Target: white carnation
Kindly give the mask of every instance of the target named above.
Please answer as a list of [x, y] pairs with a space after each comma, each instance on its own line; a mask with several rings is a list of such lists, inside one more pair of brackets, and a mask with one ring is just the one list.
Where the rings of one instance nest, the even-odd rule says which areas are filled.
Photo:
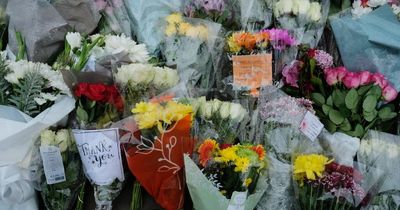
[[373, 9], [369, 7], [365, 7], [361, 6], [361, 1], [359, 0], [355, 0], [357, 1], [354, 1], [352, 5], [353, 9], [351, 11], [353, 15], [353, 16], [358, 17], [359, 17], [366, 14], [370, 13], [372, 10]]
[[128, 53], [130, 49], [136, 46], [136, 42], [123, 34], [119, 36], [115, 35], [106, 35], [105, 38], [105, 45], [104, 49], [109, 53], [107, 54], [117, 54], [123, 52], [124, 52]]
[[312, 2], [309, 8], [308, 15], [309, 19], [316, 22], [320, 20], [322, 15], [321, 12], [321, 5], [317, 2]]
[[55, 137], [55, 132], [50, 130], [46, 130], [42, 131], [40, 135], [41, 145], [44, 145], [49, 146], [54, 145], [55, 141], [54, 143]]
[[387, 3], [387, 0], [368, 0], [367, 4], [368, 4], [369, 7], [377, 7], [383, 5]]
[[68, 32], [66, 36], [66, 40], [69, 45], [70, 45], [72, 49], [76, 48], [80, 48], [81, 46], [81, 42], [82, 38], [80, 34], [81, 33], [75, 32]]

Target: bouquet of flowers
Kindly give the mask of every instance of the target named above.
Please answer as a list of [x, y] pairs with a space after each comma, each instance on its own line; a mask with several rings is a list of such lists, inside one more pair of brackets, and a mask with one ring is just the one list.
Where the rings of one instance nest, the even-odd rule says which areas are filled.
[[45, 130], [41, 132], [40, 141], [40, 153], [41, 153], [44, 170], [40, 186], [41, 186], [41, 194], [47, 209], [52, 210], [79, 209], [79, 207], [83, 202], [83, 198], [80, 193], [84, 189], [85, 177], [83, 171], [82, 165], [77, 148], [69, 130], [65, 129], [61, 129], [56, 132], [51, 130]]
[[115, 85], [107, 85], [100, 83], [79, 83], [75, 88], [74, 93], [77, 98], [76, 121], [74, 125], [75, 128], [86, 129], [84, 130], [73, 130], [75, 139], [83, 165], [85, 174], [94, 187], [94, 192], [96, 204], [96, 209], [111, 209], [113, 200], [119, 195], [124, 179], [119, 141], [119, 134], [118, 129], [107, 129], [113, 121], [118, 121], [122, 115], [124, 105], [121, 97]]
[[223, 46], [218, 43], [218, 36], [222, 26], [218, 24], [197, 19], [183, 18], [181, 14], [177, 13], [173, 13], [165, 18], [166, 25], [164, 29], [165, 35], [162, 52], [165, 57], [167, 66], [176, 66], [180, 76], [181, 80], [186, 81], [200, 88], [207, 89], [212, 87], [215, 81], [215, 72], [220, 64], [220, 58]]
[[201, 97], [196, 99], [188, 99], [190, 104], [194, 107], [195, 117], [195, 125], [193, 129], [194, 132], [199, 139], [204, 139], [210, 137], [217, 139], [223, 139], [225, 143], [232, 144], [241, 139], [240, 132], [237, 130], [243, 130], [245, 125], [242, 123], [248, 115], [247, 110], [237, 103], [226, 102], [215, 99], [210, 101], [206, 101], [205, 97]]
[[138, 181], [155, 200], [159, 205], [165, 209], [172, 210], [183, 208], [184, 194], [183, 153], [191, 154], [194, 146], [194, 139], [191, 137], [190, 132], [192, 125], [193, 111], [192, 106], [169, 100], [162, 101], [144, 102], [138, 103], [132, 111], [137, 125], [138, 131], [134, 133], [134, 137], [138, 143], [125, 145], [125, 151], [129, 168]]
[[[234, 88], [241, 88], [243, 87], [250, 88], [253, 95], [258, 95], [257, 87], [271, 85], [273, 78], [273, 63], [272, 54], [275, 50], [282, 51], [297, 44], [295, 39], [289, 34], [287, 30], [281, 29], [270, 29], [253, 33], [249, 32], [235, 32], [227, 38], [227, 46], [229, 55], [232, 56], [233, 66], [233, 80]], [[276, 63], [280, 63], [278, 60]]]
[[340, 131], [354, 137], [363, 137], [367, 130], [383, 122], [390, 121], [398, 115], [394, 112], [394, 106], [390, 104], [397, 96], [397, 92], [380, 73], [371, 73], [367, 71], [355, 72], [350, 72], [344, 67], [332, 68], [332, 57], [323, 51], [310, 49], [304, 56], [303, 60], [294, 62], [283, 70], [283, 79], [288, 88], [284, 89], [290, 94], [304, 96], [313, 100], [315, 107], [317, 116], [320, 117], [327, 130], [331, 132]]
[[221, 148], [215, 139], [206, 139], [200, 146], [198, 150], [199, 156], [199, 166], [198, 168], [189, 157], [185, 155], [186, 177], [190, 193], [193, 199], [195, 209], [254, 209], [265, 190], [265, 184], [266, 154], [263, 146], [246, 144], [228, 145]]
[[279, 0], [274, 3], [273, 8], [277, 23], [280, 28], [284, 28], [289, 30], [293, 30], [302, 44], [308, 44], [312, 47], [316, 46], [322, 34], [328, 14], [329, 8], [329, 1], [324, 0], [322, 1], [298, 0]]
[[[146, 46], [142, 44], [138, 44], [130, 38], [125, 36], [124, 34], [120, 35], [104, 35], [96, 34], [86, 38], [82, 37], [79, 33], [75, 32], [76, 33], [67, 33], [66, 38], [64, 51], [59, 55], [54, 65], [55, 68], [59, 70], [72, 70], [76, 72], [87, 71], [97, 71], [95, 72], [107, 71], [111, 74], [110, 70], [111, 62], [118, 63], [124, 62], [129, 63], [147, 63], [150, 58], [146, 49]], [[107, 69], [100, 69], [101, 66]]]
[[179, 78], [177, 71], [173, 69], [166, 67], [156, 67], [150, 64], [130, 64], [128, 65], [122, 65], [117, 71], [114, 75], [115, 81], [120, 91], [124, 97], [126, 106], [125, 107], [125, 114], [131, 111], [133, 107], [129, 106], [130, 104], [134, 105], [144, 99], [153, 97], [159, 94], [163, 91], [171, 88], [178, 84]]
[[359, 206], [367, 206], [376, 190], [377, 186], [375, 186], [382, 175], [382, 171], [376, 172], [372, 168], [369, 173], [361, 174], [360, 171], [355, 168], [341, 165], [323, 155], [315, 154], [305, 154], [295, 157], [293, 165], [293, 176], [294, 180], [297, 185], [297, 193], [296, 195], [300, 209], [358, 209]]
[[383, 209], [395, 209], [400, 207], [400, 205], [397, 201], [399, 194], [400, 186], [398, 182], [394, 181], [398, 179], [399, 175], [397, 172], [400, 167], [400, 164], [396, 161], [399, 157], [400, 153], [399, 136], [381, 132], [370, 130], [362, 141], [357, 156], [357, 161], [368, 166], [362, 169], [366, 171], [370, 168], [378, 168], [384, 171], [386, 176], [381, 188], [380, 187], [378, 194], [371, 201], [369, 208], [374, 210]]
[[48, 65], [41, 63], [37, 63], [21, 60], [16, 62], [8, 61], [1, 55], [0, 62], [0, 75], [2, 76], [0, 79], [0, 104], [14, 107], [32, 117], [34, 117], [46, 109], [50, 107], [63, 96], [71, 96], [70, 90], [64, 82], [63, 78], [60, 72], [55, 71]]

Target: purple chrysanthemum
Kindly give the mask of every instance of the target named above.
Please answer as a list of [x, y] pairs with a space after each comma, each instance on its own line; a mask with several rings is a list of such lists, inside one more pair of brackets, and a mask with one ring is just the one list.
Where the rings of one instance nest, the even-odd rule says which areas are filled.
[[297, 42], [295, 39], [287, 30], [283, 29], [268, 29], [263, 31], [269, 32], [271, 43], [274, 49], [278, 50], [282, 50], [288, 47], [289, 47], [293, 46], [297, 44]]

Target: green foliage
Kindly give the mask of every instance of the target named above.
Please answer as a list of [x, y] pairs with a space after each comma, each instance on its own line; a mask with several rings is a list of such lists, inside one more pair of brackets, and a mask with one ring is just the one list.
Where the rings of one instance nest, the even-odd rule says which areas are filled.
[[0, 105], [7, 105], [8, 103], [8, 98], [11, 93], [11, 86], [9, 82], [5, 79], [5, 77], [10, 71], [6, 63], [6, 59], [1, 56], [0, 57]]
[[19, 83], [14, 85], [13, 89], [13, 93], [9, 99], [10, 105], [14, 106], [21, 111], [33, 117], [39, 113], [40, 113], [40, 107], [34, 99], [39, 97], [42, 90], [43, 84], [44, 86], [44, 81], [41, 75], [37, 72], [31, 72], [26, 74], [24, 78], [19, 80]]

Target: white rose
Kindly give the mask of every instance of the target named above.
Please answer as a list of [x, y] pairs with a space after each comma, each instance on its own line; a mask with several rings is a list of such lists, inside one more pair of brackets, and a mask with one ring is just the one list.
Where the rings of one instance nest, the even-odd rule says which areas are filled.
[[368, 6], [373, 7], [377, 7], [383, 5], [387, 3], [387, 0], [368, 0]]
[[322, 15], [321, 12], [321, 5], [317, 2], [312, 2], [309, 9], [308, 13], [308, 17], [311, 18], [309, 19], [316, 22], [320, 20]]
[[[196, 99], [192, 99], [191, 103], [193, 110], [194, 114], [195, 113], [199, 112], [197, 111], [201, 112], [201, 108], [204, 106], [206, 102], [206, 98], [204, 96]], [[199, 114], [201, 114], [200, 112]]]
[[242, 121], [245, 115], [245, 111], [240, 104], [232, 103], [231, 102], [230, 111], [230, 116], [232, 120], [238, 122]]
[[168, 81], [167, 82], [168, 77], [168, 73], [167, 71], [160, 67], [154, 67], [155, 73], [154, 78], [152, 82], [155, 87], [156, 85], [156, 88], [161, 88], [165, 87]]
[[310, 8], [310, 4], [309, 0], [293, 0], [293, 6], [292, 10], [293, 14], [298, 15], [306, 15], [308, 12]]
[[207, 102], [201, 106], [201, 114], [204, 118], [209, 119], [212, 117], [212, 112], [213, 106], [212, 102]]
[[230, 113], [230, 108], [231, 104], [228, 102], [223, 102], [221, 105], [219, 112], [220, 110], [220, 117], [223, 119], [225, 119], [229, 117]]
[[64, 129], [57, 131], [55, 138], [55, 142], [58, 146], [59, 147], [61, 152], [62, 152], [66, 151], [69, 145], [71, 145], [69, 131], [65, 129]]
[[69, 45], [70, 45], [72, 49], [76, 48], [80, 48], [81, 46], [81, 42], [82, 38], [80, 34], [77, 32], [68, 32], [66, 36], [66, 40]]
[[213, 107], [212, 108], [212, 112], [214, 113], [218, 112], [222, 103], [220, 100], [216, 99], [215, 98], [212, 102]]
[[40, 135], [41, 145], [50, 146], [55, 144], [55, 135], [56, 135], [54, 131], [49, 130], [46, 130], [42, 131]]

